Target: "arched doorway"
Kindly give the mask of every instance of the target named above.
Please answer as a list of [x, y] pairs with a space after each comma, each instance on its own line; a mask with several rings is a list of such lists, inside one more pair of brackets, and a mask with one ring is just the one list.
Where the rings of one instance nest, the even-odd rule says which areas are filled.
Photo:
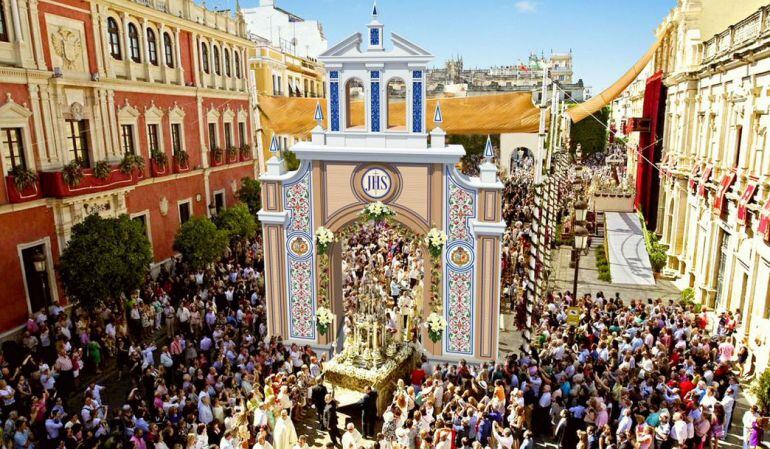
[[522, 168], [526, 166], [528, 162], [532, 160], [533, 156], [533, 152], [529, 148], [525, 147], [517, 147], [512, 151], [509, 163], [509, 168], [511, 171], [517, 168]]
[[346, 130], [365, 130], [365, 113], [364, 109], [365, 91], [364, 84], [359, 78], [350, 78], [345, 85], [346, 123]]

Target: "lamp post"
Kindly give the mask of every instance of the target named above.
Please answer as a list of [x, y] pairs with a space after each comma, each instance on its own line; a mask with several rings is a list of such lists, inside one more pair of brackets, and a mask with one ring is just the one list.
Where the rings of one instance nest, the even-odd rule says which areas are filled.
[[209, 212], [209, 216], [212, 218], [216, 216], [217, 214], [217, 209], [215, 203], [210, 203], [208, 207]]
[[44, 303], [46, 307], [46, 315], [48, 312], [47, 308], [51, 305], [49, 304], [48, 291], [46, 282], [47, 270], [47, 260], [42, 250], [38, 249], [32, 256], [32, 260], [34, 268], [40, 279], [43, 296]]
[[586, 228], [581, 225], [576, 225], [574, 231], [574, 247], [576, 256], [575, 263], [575, 268], [573, 284], [573, 294], [576, 301], [578, 296], [577, 293], [578, 277], [579, 269], [580, 253], [586, 248], [589, 234]]

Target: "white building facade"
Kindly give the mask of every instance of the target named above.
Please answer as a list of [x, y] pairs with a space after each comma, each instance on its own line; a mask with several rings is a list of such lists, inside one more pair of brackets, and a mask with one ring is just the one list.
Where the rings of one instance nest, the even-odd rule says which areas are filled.
[[241, 9], [249, 32], [268, 40], [272, 46], [280, 48], [282, 52], [306, 58], [315, 58], [327, 49], [328, 43], [324, 35], [322, 25], [316, 20], [305, 20], [294, 14], [278, 7], [275, 0], [261, 0], [258, 7]]

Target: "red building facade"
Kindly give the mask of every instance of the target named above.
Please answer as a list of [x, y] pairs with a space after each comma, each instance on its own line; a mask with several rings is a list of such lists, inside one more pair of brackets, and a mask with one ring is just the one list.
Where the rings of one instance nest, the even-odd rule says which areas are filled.
[[[173, 257], [173, 237], [183, 221], [232, 204], [243, 177], [255, 177], [257, 169], [253, 114], [250, 104], [247, 58], [251, 45], [242, 16], [210, 11], [189, 0], [107, 1], [49, 0], [0, 0], [0, 171], [0, 268], [2, 289], [0, 335], [15, 331], [31, 313], [55, 301], [67, 303], [53, 269], [74, 225], [93, 212], [106, 217], [125, 214], [144, 223], [158, 264]], [[144, 158], [145, 168], [127, 170], [126, 163], [136, 156]], [[45, 262], [45, 271], [40, 271], [40, 260]]]

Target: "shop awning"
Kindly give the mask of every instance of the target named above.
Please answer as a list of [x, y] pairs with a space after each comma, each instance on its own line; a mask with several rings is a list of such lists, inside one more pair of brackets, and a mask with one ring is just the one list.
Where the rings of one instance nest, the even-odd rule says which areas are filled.
[[699, 184], [698, 190], [698, 194], [705, 198], [707, 197], [707, 192], [706, 185], [710, 179], [711, 173], [714, 167], [710, 166], [707, 166], [704, 171], [701, 177]]
[[738, 219], [745, 223], [748, 215], [747, 212], [747, 206], [751, 201], [756, 191], [757, 187], [757, 183], [749, 183], [740, 198], [737, 211]]
[[721, 212], [725, 203], [724, 202], [725, 197], [727, 193], [735, 179], [735, 172], [729, 172], [723, 176], [714, 201], [714, 209]]
[[602, 92], [583, 103], [578, 104], [569, 109], [567, 112], [573, 122], [578, 122], [600, 110], [607, 105], [622, 93], [637, 77], [649, 62], [658, 48], [661, 44], [663, 39], [668, 33], [668, 28], [659, 34], [657, 39], [644, 55], [625, 73], [614, 83]]

